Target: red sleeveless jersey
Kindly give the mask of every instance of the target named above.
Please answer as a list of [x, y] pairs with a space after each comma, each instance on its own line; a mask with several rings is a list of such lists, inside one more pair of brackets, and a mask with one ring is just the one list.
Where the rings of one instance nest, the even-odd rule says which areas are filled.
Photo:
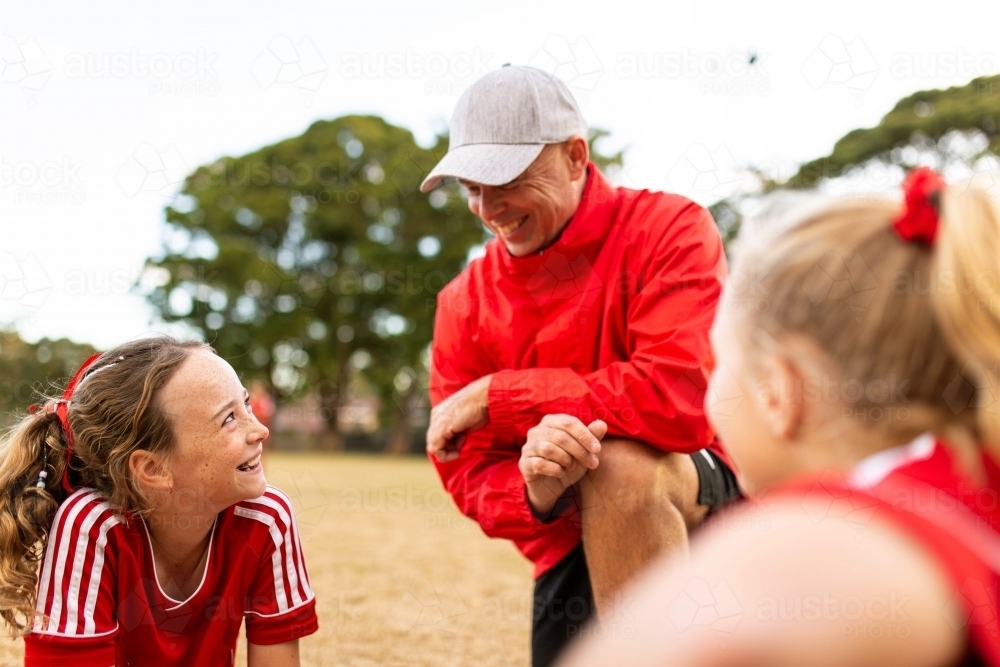
[[987, 476], [986, 484], [976, 484], [961, 472], [949, 448], [925, 434], [909, 444], [880, 452], [864, 460], [848, 476], [832, 472], [791, 483], [768, 498], [787, 496], [815, 499], [828, 507], [828, 515], [838, 515], [849, 521], [868, 522], [873, 516], [897, 527], [912, 537], [933, 556], [956, 592], [953, 600], [960, 609], [969, 643], [965, 664], [1000, 666], [1000, 631], [998, 601], [1000, 590], [1000, 466], [984, 452], [981, 459]]
[[100, 495], [91, 489], [79, 489], [61, 504], [55, 516], [40, 570], [36, 609], [45, 616], [36, 618], [32, 632], [25, 637], [25, 664], [94, 667], [147, 665], [189, 667], [233, 665], [240, 627], [245, 619], [248, 642], [264, 645], [290, 641], [314, 633], [318, 627], [313, 596], [290, 500], [280, 491], [270, 486], [262, 497], [233, 505], [219, 514], [212, 529], [205, 572], [197, 589], [187, 600], [175, 600], [163, 592], [154, 569], [152, 546], [145, 524], [140, 518], [126, 522], [114, 514]]

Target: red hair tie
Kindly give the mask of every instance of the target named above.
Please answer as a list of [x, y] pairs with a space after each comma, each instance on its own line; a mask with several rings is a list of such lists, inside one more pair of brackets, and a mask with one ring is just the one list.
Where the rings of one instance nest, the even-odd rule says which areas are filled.
[[[66, 464], [62, 481], [62, 485], [68, 494], [75, 491], [69, 481], [69, 471], [74, 449], [74, 441], [70, 427], [68, 413], [70, 401], [75, 390], [83, 376], [89, 368], [102, 355], [98, 353], [91, 356], [80, 366], [66, 387], [61, 399], [54, 404], [44, 406], [47, 414], [56, 414], [59, 420], [66, 439], [67, 446], [66, 451]], [[34, 405], [29, 408], [29, 412], [34, 415], [40, 406]]]
[[922, 167], [913, 170], [908, 174], [903, 184], [905, 199], [905, 207], [903, 213], [894, 221], [894, 227], [899, 236], [906, 241], [918, 241], [930, 246], [934, 243], [938, 231], [939, 221], [940, 193], [947, 186], [942, 176], [930, 168]]

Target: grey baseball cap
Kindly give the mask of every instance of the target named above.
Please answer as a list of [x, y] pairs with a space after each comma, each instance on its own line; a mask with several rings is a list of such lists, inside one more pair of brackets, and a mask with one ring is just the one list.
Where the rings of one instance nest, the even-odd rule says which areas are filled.
[[533, 67], [506, 65], [484, 76], [462, 94], [451, 117], [449, 151], [426, 177], [420, 188], [422, 192], [429, 192], [446, 177], [454, 177], [486, 185], [502, 185], [516, 178], [537, 158], [546, 144], [560, 143], [575, 135], [587, 136], [587, 125], [570, 91], [564, 83], [552, 75]]

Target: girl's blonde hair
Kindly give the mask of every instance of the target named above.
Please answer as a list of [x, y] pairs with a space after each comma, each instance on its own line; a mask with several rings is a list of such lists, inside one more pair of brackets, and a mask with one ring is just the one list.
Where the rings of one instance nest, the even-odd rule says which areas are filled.
[[[100, 494], [119, 515], [147, 513], [149, 506], [129, 474], [129, 456], [135, 449], [168, 453], [174, 444], [169, 422], [154, 398], [193, 349], [212, 349], [201, 342], [182, 342], [162, 335], [130, 342], [105, 353], [84, 374], [69, 403], [69, 421], [74, 440], [74, 450], [68, 473], [72, 486], [93, 488]], [[14, 635], [25, 634], [33, 621], [39, 564], [56, 510], [68, 494], [61, 487], [67, 464], [66, 437], [56, 414], [41, 408], [12, 428], [0, 443], [0, 553], [0, 614]], [[47, 473], [43, 489], [35, 486], [42, 469]], [[49, 398], [45, 406], [54, 406], [56, 399]]]
[[738, 244], [733, 274], [752, 274], [753, 290], [731, 290], [729, 296], [749, 315], [748, 329], [763, 334], [748, 343], [759, 348], [765, 339], [780, 341], [790, 335], [801, 335], [819, 344], [841, 376], [834, 380], [855, 385], [849, 393], [857, 415], [871, 415], [873, 409], [882, 408], [879, 426], [907, 439], [927, 430], [940, 431], [957, 423], [970, 429], [981, 442], [1000, 451], [1000, 424], [995, 393], [997, 365], [1000, 361], [1000, 303], [1000, 214], [989, 194], [977, 189], [949, 187], [939, 194], [940, 222], [934, 245], [902, 240], [892, 225], [901, 212], [900, 204], [879, 199], [830, 201], [804, 212], [800, 201], [797, 216], [784, 209], [784, 223]]

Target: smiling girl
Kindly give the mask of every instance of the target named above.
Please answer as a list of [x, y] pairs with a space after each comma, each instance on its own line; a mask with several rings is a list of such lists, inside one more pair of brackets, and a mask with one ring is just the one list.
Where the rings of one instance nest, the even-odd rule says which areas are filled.
[[240, 627], [246, 621], [249, 667], [298, 666], [298, 639], [318, 630], [314, 599], [290, 502], [282, 492], [266, 485], [259, 459], [267, 431], [250, 411], [247, 393], [231, 366], [204, 344], [157, 336], [128, 343], [85, 362], [59, 399], [38, 407], [6, 436], [0, 455], [0, 612], [13, 633], [26, 635], [25, 665], [71, 664], [92, 667], [136, 665], [233, 666]]

